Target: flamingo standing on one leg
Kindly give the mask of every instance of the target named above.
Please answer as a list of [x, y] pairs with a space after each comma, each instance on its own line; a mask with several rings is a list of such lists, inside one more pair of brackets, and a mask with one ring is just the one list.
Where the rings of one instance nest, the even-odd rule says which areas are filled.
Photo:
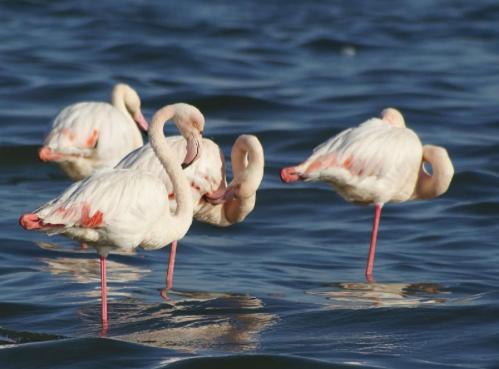
[[148, 124], [143, 115], [140, 108], [141, 104], [139, 96], [130, 86], [120, 83], [113, 88], [112, 97], [112, 104], [101, 102], [83, 102], [71, 105], [62, 110], [54, 120], [52, 129], [46, 138], [42, 147], [39, 151], [39, 156], [42, 161], [52, 161], [58, 163], [66, 174], [74, 180], [80, 180], [90, 175], [96, 170], [102, 168], [112, 168], [129, 152], [143, 145], [143, 140], [139, 129], [147, 132]]
[[[343, 198], [357, 204], [376, 204], [370, 246], [365, 273], [368, 281], [372, 281], [376, 243], [381, 210], [384, 203], [421, 199], [429, 199], [439, 196], [447, 191], [454, 173], [452, 162], [444, 148], [430, 145], [422, 145], [416, 133], [406, 127], [403, 117], [397, 109], [389, 108], [382, 111], [382, 119], [374, 118], [356, 127], [345, 130], [317, 147], [309, 158], [299, 165], [281, 169], [281, 180], [288, 183], [300, 180], [309, 181], [323, 181], [332, 185]], [[426, 161], [432, 168], [432, 174], [428, 173], [423, 166]]]
[[[164, 170], [169, 176], [178, 205], [175, 211], [171, 213], [166, 184], [158, 176], [138, 169], [118, 169], [100, 172], [72, 185], [58, 197], [32, 212], [21, 216], [19, 225], [28, 230], [37, 230], [53, 234], [62, 234], [84, 242], [96, 249], [101, 258], [102, 318], [103, 325], [107, 326], [106, 258], [109, 252], [114, 249], [130, 250], [139, 246], [145, 249], [157, 249], [183, 237], [192, 223], [192, 196], [189, 190], [189, 184], [180, 164], [164, 139], [163, 128], [165, 121], [175, 116], [175, 105], [170, 105], [161, 109], [154, 115], [149, 134], [152, 148]], [[187, 137], [191, 136], [192, 127], [180, 127], [182, 132]]]
[[[256, 201], [256, 192], [263, 178], [264, 162], [264, 155], [263, 148], [258, 138], [252, 135], [242, 135], [237, 138], [232, 148], [231, 157], [233, 172], [233, 179], [227, 186], [225, 171], [225, 162], [223, 154], [219, 146], [212, 141], [204, 138], [202, 142], [203, 151], [198, 160], [186, 169], [184, 171], [191, 185], [194, 208], [193, 213], [194, 219], [219, 226], [228, 226], [235, 223], [242, 222], [253, 209]], [[129, 154], [118, 164], [116, 168], [140, 168], [164, 177], [165, 182], [169, 182], [168, 176], [160, 170], [160, 164], [148, 144], [141, 148]], [[173, 286], [173, 279], [177, 242], [173, 242], [171, 247], [168, 267], [166, 275], [166, 287], [161, 293], [164, 298], [167, 292]], [[178, 161], [185, 156], [186, 148], [186, 140], [180, 136], [167, 138], [168, 145], [176, 152]], [[172, 210], [176, 208], [176, 200], [174, 194], [170, 192], [169, 197]]]

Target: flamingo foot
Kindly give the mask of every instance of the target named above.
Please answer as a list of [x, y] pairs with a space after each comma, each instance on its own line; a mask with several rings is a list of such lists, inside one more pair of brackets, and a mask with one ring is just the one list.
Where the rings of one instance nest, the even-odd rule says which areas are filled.
[[169, 296], [168, 295], [168, 294], [170, 290], [170, 288], [166, 287], [168, 288], [164, 288], [160, 290], [160, 295], [165, 301], [169, 301], [171, 300]]
[[299, 174], [296, 171], [294, 167], [289, 167], [281, 169], [280, 173], [280, 177], [283, 182], [288, 183], [299, 181], [301, 178]]

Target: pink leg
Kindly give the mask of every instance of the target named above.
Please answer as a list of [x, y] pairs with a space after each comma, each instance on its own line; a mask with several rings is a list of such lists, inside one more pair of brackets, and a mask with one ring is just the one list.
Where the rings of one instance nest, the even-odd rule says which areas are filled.
[[376, 204], [375, 209], [371, 239], [367, 263], [365, 273], [368, 282], [372, 281], [372, 277], [374, 264], [374, 260], [376, 248], [377, 235], [378, 233], [381, 211], [383, 204]]
[[171, 245], [170, 252], [168, 268], [166, 279], [166, 287], [167, 289], [171, 289], [173, 285], [174, 266], [175, 262], [176, 251], [177, 245], [177, 241], [173, 241]]
[[170, 250], [169, 260], [167, 272], [165, 280], [165, 288], [161, 290], [160, 294], [165, 300], [169, 300], [169, 298], [167, 294], [170, 289], [172, 288], [173, 284], [173, 280], [174, 270], [176, 251], [177, 245], [177, 241], [173, 241], [171, 245]]
[[101, 268], [101, 311], [102, 325], [106, 327], [107, 327], [108, 323], [107, 312], [107, 289], [106, 266], [106, 257], [101, 255], [100, 259], [101, 263], [100, 262]]

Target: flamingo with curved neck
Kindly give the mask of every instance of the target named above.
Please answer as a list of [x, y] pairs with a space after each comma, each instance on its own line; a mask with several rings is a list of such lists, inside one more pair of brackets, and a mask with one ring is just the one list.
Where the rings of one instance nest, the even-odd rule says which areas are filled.
[[232, 148], [231, 157], [233, 179], [226, 188], [210, 193], [208, 193], [204, 196], [207, 201], [204, 208], [199, 210], [194, 215], [195, 219], [220, 226], [226, 226], [243, 221], [246, 217], [254, 208], [256, 200], [256, 193], [262, 181], [264, 172], [264, 153], [262, 145], [256, 136], [250, 135], [242, 135], [237, 138]]
[[[381, 119], [373, 118], [354, 128], [345, 130], [317, 147], [309, 158], [299, 165], [281, 169], [281, 180], [286, 183], [302, 180], [307, 181], [323, 181], [330, 184], [345, 199], [357, 204], [375, 204], [375, 211], [368, 257], [365, 273], [368, 281], [372, 281], [376, 243], [382, 206], [388, 202], [400, 202], [421, 199], [431, 199], [441, 195], [447, 191], [454, 173], [454, 168], [446, 150], [441, 147], [427, 145], [423, 146], [415, 133], [406, 127], [402, 114], [397, 109], [387, 108], [381, 114]], [[432, 174], [428, 173], [424, 167], [425, 161], [432, 166]]]
[[[157, 249], [183, 237], [188, 230], [192, 222], [193, 205], [188, 182], [178, 161], [164, 138], [163, 129], [164, 123], [175, 115], [175, 106], [170, 105], [161, 109], [154, 115], [149, 133], [151, 145], [154, 152], [171, 182], [167, 184], [157, 176], [139, 169], [121, 169], [99, 172], [71, 186], [57, 198], [43, 205], [33, 212], [22, 215], [19, 221], [21, 226], [26, 229], [43, 231], [49, 234], [62, 234], [86, 243], [96, 249], [100, 255], [101, 267], [102, 323], [107, 326], [106, 257], [111, 250], [132, 250], [139, 246], [145, 249]], [[172, 214], [169, 205], [166, 186], [171, 184], [177, 201], [177, 207]]]
[[100, 102], [82, 102], [71, 105], [62, 110], [55, 119], [51, 131], [47, 136], [42, 147], [39, 151], [39, 158], [43, 161], [56, 162], [70, 178], [77, 180], [87, 177], [97, 169], [113, 167], [122, 158], [131, 151], [143, 145], [143, 141], [140, 130], [147, 131], [148, 124], [141, 111], [141, 101], [136, 91], [126, 84], [120, 83], [114, 86], [112, 94], [112, 104]]
[[[263, 178], [264, 160], [263, 148], [257, 137], [250, 135], [241, 135], [235, 142], [232, 149], [231, 157], [233, 172], [233, 181], [227, 186], [224, 157], [219, 146], [209, 139], [202, 138], [203, 151], [198, 156], [198, 160], [186, 169], [185, 173], [190, 183], [194, 207], [192, 216], [197, 220], [218, 226], [228, 226], [235, 223], [242, 222], [253, 209], [256, 201], [256, 192]], [[118, 164], [116, 168], [142, 168], [159, 176], [164, 175], [158, 161], [147, 144], [142, 149], [137, 150], [126, 157]], [[162, 296], [166, 297], [166, 291], [172, 288], [177, 242], [173, 242], [170, 249], [169, 262], [165, 280], [166, 287], [162, 292]], [[182, 137], [168, 137], [168, 144], [177, 153], [177, 160], [181, 161], [186, 156], [186, 140]], [[169, 191], [170, 207], [175, 210], [176, 202], [174, 194]], [[191, 106], [191, 114], [184, 114], [192, 117], [194, 112]], [[184, 112], [188, 112], [188, 107], [184, 106]], [[187, 132], [184, 136], [188, 136]]]

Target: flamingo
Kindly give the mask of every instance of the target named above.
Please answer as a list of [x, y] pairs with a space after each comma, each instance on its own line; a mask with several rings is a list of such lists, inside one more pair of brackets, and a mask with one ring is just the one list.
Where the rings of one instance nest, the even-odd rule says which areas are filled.
[[[182, 104], [166, 105], [154, 115], [149, 132], [150, 144], [164, 171], [168, 174], [178, 206], [175, 211], [171, 213], [167, 194], [166, 183], [156, 175], [137, 169], [113, 169], [97, 172], [83, 180], [75, 183], [55, 199], [43, 205], [33, 212], [22, 215], [19, 221], [21, 226], [28, 230], [42, 231], [50, 234], [62, 234], [86, 243], [95, 248], [100, 256], [101, 270], [102, 324], [107, 327], [106, 257], [111, 250], [130, 251], [139, 246], [147, 250], [159, 249], [175, 240], [181, 239], [187, 232], [192, 222], [193, 205], [188, 181], [174, 153], [169, 147], [163, 135], [163, 126], [167, 120], [176, 117], [177, 109], [182, 110]], [[188, 138], [197, 130], [185, 121], [179, 121], [178, 125], [183, 135]]]
[[[231, 156], [233, 179], [227, 186], [224, 155], [218, 145], [209, 139], [203, 138], [202, 144], [203, 152], [196, 161], [184, 171], [191, 185], [193, 202], [193, 216], [196, 220], [218, 226], [224, 227], [236, 223], [242, 222], [254, 208], [256, 200], [256, 192], [263, 178], [264, 162], [264, 153], [262, 145], [256, 136], [250, 135], [240, 135], [236, 140], [232, 148]], [[141, 148], [129, 154], [118, 164], [116, 168], [141, 168], [162, 177], [169, 190], [169, 198], [172, 211], [176, 208], [176, 200], [174, 195], [171, 191], [170, 181], [167, 174], [162, 171], [158, 160], [150, 146], [146, 144]], [[168, 267], [165, 280], [166, 288], [161, 291], [161, 295], [165, 297], [168, 290], [172, 288], [177, 242], [175, 241], [171, 244]], [[183, 136], [167, 137], [167, 142], [176, 154], [178, 161], [186, 155], [186, 142]]]
[[140, 129], [147, 133], [148, 124], [140, 109], [141, 103], [138, 94], [128, 85], [120, 83], [114, 86], [112, 94], [112, 104], [104, 102], [82, 102], [70, 105], [62, 110], [54, 120], [52, 129], [46, 138], [43, 145], [39, 151], [39, 158], [43, 161], [56, 162], [68, 176], [74, 180], [80, 180], [90, 175], [97, 169], [113, 167], [129, 152], [143, 145], [143, 141]]
[[[401, 202], [420, 199], [430, 199], [441, 195], [447, 191], [454, 173], [453, 165], [445, 148], [431, 145], [422, 145], [416, 133], [405, 126], [405, 122], [400, 112], [393, 108], [387, 108], [381, 112], [381, 118], [372, 118], [357, 127], [345, 130], [315, 148], [312, 155], [301, 164], [281, 169], [280, 175], [283, 182], [288, 183], [298, 181], [323, 181], [329, 184], [345, 199], [356, 204], [374, 204], [375, 208], [371, 239], [365, 274], [368, 281], [372, 281], [377, 236], [382, 206], [388, 202]], [[432, 170], [431, 175], [425, 168], [425, 163], [430, 163]]]

